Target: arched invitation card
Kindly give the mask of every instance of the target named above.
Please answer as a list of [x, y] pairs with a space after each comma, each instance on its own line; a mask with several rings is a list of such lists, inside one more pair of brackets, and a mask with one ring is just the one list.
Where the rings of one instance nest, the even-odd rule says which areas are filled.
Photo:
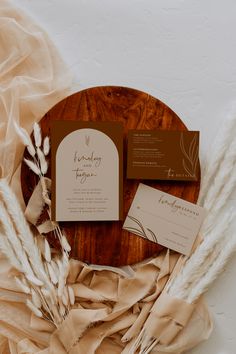
[[58, 221], [79, 221], [118, 220], [122, 219], [123, 213], [122, 206], [123, 184], [123, 131], [122, 124], [115, 122], [56, 121], [53, 121], [51, 134], [52, 140], [52, 219]]

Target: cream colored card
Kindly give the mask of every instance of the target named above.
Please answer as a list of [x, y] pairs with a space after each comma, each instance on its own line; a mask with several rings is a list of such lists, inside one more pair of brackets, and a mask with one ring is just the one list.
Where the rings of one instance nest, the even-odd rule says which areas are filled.
[[121, 124], [116, 122], [93, 122], [71, 121], [54, 121], [52, 125], [52, 212], [53, 220], [60, 221], [81, 221], [118, 220], [122, 218], [122, 199], [123, 191], [122, 183], [123, 179], [122, 175], [123, 165], [123, 129]]
[[186, 201], [141, 183], [140, 183], [127, 217], [123, 226], [123, 228], [135, 234], [148, 239], [159, 244], [176, 251], [185, 255], [189, 255], [193, 246], [195, 240], [205, 216], [205, 209]]

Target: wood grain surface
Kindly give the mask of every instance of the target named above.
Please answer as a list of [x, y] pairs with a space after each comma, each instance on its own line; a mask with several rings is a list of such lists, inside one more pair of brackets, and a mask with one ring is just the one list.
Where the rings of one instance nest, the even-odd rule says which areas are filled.
[[[51, 120], [117, 121], [122, 122], [124, 127], [124, 219], [126, 216], [136, 191], [139, 181], [191, 202], [196, 202], [199, 194], [200, 181], [196, 182], [155, 181], [129, 180], [125, 179], [126, 173], [127, 130], [132, 129], [184, 130], [188, 129], [174, 112], [162, 102], [146, 93], [131, 88], [108, 86], [87, 89], [69, 96], [51, 109], [42, 119], [40, 123], [44, 135], [50, 135]], [[122, 226], [123, 222], [69, 222], [60, 224], [64, 228], [72, 248], [71, 256], [88, 263], [118, 266], [135, 263], [157, 254], [164, 248], [161, 246], [123, 230]], [[37, 182], [37, 177], [22, 163], [21, 179], [24, 198], [27, 203]], [[53, 235], [47, 235], [50, 243], [57, 244]], [[50, 177], [50, 168], [48, 175]]]

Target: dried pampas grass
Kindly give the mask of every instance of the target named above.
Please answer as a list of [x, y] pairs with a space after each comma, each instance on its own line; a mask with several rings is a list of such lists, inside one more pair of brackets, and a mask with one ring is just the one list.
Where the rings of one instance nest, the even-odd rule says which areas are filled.
[[43, 152], [46, 157], [49, 153], [50, 149], [50, 143], [49, 138], [47, 135], [44, 139], [43, 146]]
[[236, 233], [233, 234], [229, 233], [225, 239], [221, 246], [222, 246], [214, 259], [214, 262], [211, 263], [205, 273], [191, 290], [187, 297], [187, 301], [191, 303], [197, 300], [203, 293], [207, 291], [212, 282], [221, 274], [224, 268], [232, 255], [236, 250]]
[[35, 144], [38, 149], [41, 145], [42, 143], [42, 138], [40, 125], [39, 124], [35, 122], [33, 128], [33, 132]]
[[27, 148], [29, 153], [32, 157], [34, 157], [36, 152], [29, 135], [25, 129], [21, 127], [15, 122], [14, 121], [14, 125], [16, 132], [23, 143]]
[[15, 122], [15, 127], [16, 131], [22, 142], [27, 148], [29, 153], [33, 160], [25, 159], [23, 160], [27, 165], [34, 173], [40, 177], [44, 176], [47, 172], [48, 168], [48, 163], [46, 157], [50, 150], [49, 137], [44, 138], [43, 146], [41, 149], [42, 141], [42, 135], [40, 125], [34, 122], [33, 131], [35, 146], [34, 146], [30, 136], [25, 129], [19, 126]]
[[46, 238], [44, 240], [44, 256], [47, 262], [50, 263], [51, 261], [51, 250], [48, 242]]
[[24, 157], [24, 161], [29, 168], [37, 175], [40, 176], [41, 174], [41, 172], [39, 168], [36, 163], [32, 161], [25, 158]]
[[53, 264], [47, 263], [47, 267], [48, 271], [51, 281], [54, 285], [58, 284], [58, 277], [52, 265]]
[[[18, 242], [19, 244], [21, 240], [22, 246], [30, 259], [31, 265], [35, 272], [41, 280], [47, 275], [43, 272], [42, 267], [42, 262], [38, 248], [33, 236], [16, 197], [8, 185], [5, 181], [0, 181], [0, 192], [3, 200], [5, 204], [11, 218], [14, 223], [14, 226], [20, 240]], [[11, 232], [13, 235], [13, 228]]]
[[[33, 147], [34, 153], [30, 153], [32, 160], [24, 158], [24, 161], [29, 168], [39, 177], [41, 183], [42, 189], [42, 194], [44, 202], [48, 206], [48, 210], [49, 220], [51, 217], [51, 201], [49, 196], [49, 192], [45, 180], [45, 176], [48, 170], [48, 162], [46, 157], [49, 153], [50, 149], [50, 144], [49, 137], [42, 138], [42, 134], [41, 129], [38, 123], [34, 123], [33, 131], [35, 146], [33, 146], [33, 143], [28, 133], [22, 128], [16, 125], [16, 130], [22, 141], [24, 145]], [[61, 245], [62, 251], [67, 253], [67, 256], [71, 249], [69, 244], [65, 236], [56, 222], [53, 223], [54, 226], [53, 231], [56, 237], [58, 238]]]
[[[3, 233], [0, 233], [0, 250], [10, 261], [10, 262], [13, 266], [15, 268], [21, 271], [22, 271], [21, 263], [20, 262], [16, 256], [15, 252], [5, 234], [4, 236]], [[0, 214], [0, 218], [1, 220], [1, 216]]]
[[41, 244], [42, 239], [37, 240], [32, 233], [15, 196], [5, 180], [0, 180], [0, 193], [3, 203], [0, 202], [0, 218], [2, 233], [0, 236], [0, 250], [5, 253], [13, 267], [17, 269], [21, 274], [20, 278], [16, 278], [16, 282], [19, 288], [30, 297], [27, 301], [26, 304], [35, 315], [46, 319], [58, 327], [68, 313], [71, 306], [69, 299], [69, 293], [71, 293], [66, 283], [69, 270], [69, 263], [68, 254], [65, 252], [53, 259], [48, 241], [44, 237], [43, 248]]
[[37, 155], [39, 159], [40, 167], [40, 168], [42, 175], [45, 175], [47, 173], [48, 167], [48, 162], [47, 162], [44, 154], [42, 150], [38, 147], [37, 150]]
[[186, 262], [182, 270], [168, 285], [167, 291], [172, 295], [190, 301], [195, 301], [212, 283], [223, 268], [232, 253], [235, 249], [235, 236], [229, 236], [229, 230], [232, 223], [236, 218], [236, 210], [228, 205], [229, 199], [236, 186], [236, 141], [235, 137], [236, 129], [236, 106], [228, 117], [222, 127], [220, 134], [218, 135], [214, 144], [214, 153], [209, 154], [200, 192], [199, 203], [208, 210], [208, 214], [201, 228], [200, 233], [202, 237], [202, 241], [190, 258]]
[[213, 208], [215, 208], [215, 204], [220, 198], [222, 206], [226, 202], [229, 195], [229, 188], [227, 193], [225, 193], [225, 186], [227, 186], [229, 179], [233, 176], [235, 177], [233, 170], [235, 173], [236, 161], [236, 139], [234, 138], [231, 142], [225, 154], [223, 159], [219, 165], [219, 169], [217, 173], [213, 179], [211, 184], [208, 189], [207, 193], [205, 196], [204, 202], [203, 204], [206, 209], [210, 211]]
[[26, 303], [28, 307], [36, 316], [41, 318], [42, 316], [43, 318], [43, 315], [41, 311], [33, 304], [33, 302], [28, 299], [27, 298]]
[[4, 251], [4, 246], [6, 250], [11, 246], [11, 250], [8, 257], [12, 265], [16, 266], [16, 261], [19, 265], [19, 268], [16, 268], [22, 271], [23, 271], [28, 275], [32, 275], [34, 274], [30, 265], [29, 262], [28, 258], [24, 249], [18, 237], [14, 228], [14, 226], [10, 217], [3, 204], [1, 202], [0, 205], [0, 219], [2, 226], [3, 233], [1, 239], [1, 244], [3, 244], [2, 251]]
[[17, 285], [22, 292], [26, 294], [30, 294], [31, 292], [31, 291], [28, 285], [23, 282], [20, 278], [16, 277], [15, 276], [15, 281]]
[[[209, 261], [213, 264], [217, 259], [222, 248], [226, 242], [227, 237], [227, 233], [232, 223], [236, 216], [236, 212], [232, 210], [230, 212], [225, 214], [218, 224], [216, 229], [212, 231], [206, 236], [193, 254], [187, 261], [185, 265], [182, 270], [181, 275], [177, 275], [173, 280], [170, 286], [168, 291], [170, 295], [179, 298], [183, 299], [187, 301], [189, 297], [189, 293], [195, 286], [199, 284], [200, 280], [207, 274], [210, 266]], [[209, 283], [208, 287], [214, 279], [208, 278]], [[218, 248], [219, 243], [220, 247]]]
[[[199, 196], [199, 203], [203, 206], [208, 191], [211, 186], [212, 182], [216, 176], [219, 171], [219, 167], [222, 162], [223, 161], [230, 144], [235, 139], [236, 133], [236, 104], [233, 104], [226, 118], [222, 124], [216, 137], [211, 147], [211, 150], [209, 154], [209, 157], [206, 162], [202, 177], [201, 188]], [[223, 181], [220, 182], [223, 184]]]

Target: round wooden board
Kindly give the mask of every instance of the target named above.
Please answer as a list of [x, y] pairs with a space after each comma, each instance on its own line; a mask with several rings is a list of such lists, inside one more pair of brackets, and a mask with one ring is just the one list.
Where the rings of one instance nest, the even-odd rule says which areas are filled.
[[[142, 182], [176, 196], [192, 202], [196, 202], [199, 194], [200, 181], [196, 182], [154, 181], [129, 180], [125, 178], [126, 172], [127, 130], [132, 129], [184, 130], [188, 129], [174, 112], [162, 102], [146, 93], [134, 89], [122, 87], [105, 86], [86, 89], [70, 96], [57, 104], [43, 117], [40, 123], [42, 128], [43, 136], [50, 135], [50, 124], [52, 120], [116, 121], [122, 122], [124, 127], [124, 219], [127, 214], [139, 183]], [[122, 229], [123, 222], [69, 222], [60, 224], [65, 230], [72, 248], [71, 256], [88, 263], [117, 266], [132, 264], [143, 260], [160, 252], [164, 248], [154, 243], [134, 235]], [[22, 163], [21, 179], [24, 198], [27, 203], [37, 182], [37, 177]], [[54, 235], [49, 235], [49, 241], [55, 243]], [[48, 175], [50, 176], [50, 169]]]

